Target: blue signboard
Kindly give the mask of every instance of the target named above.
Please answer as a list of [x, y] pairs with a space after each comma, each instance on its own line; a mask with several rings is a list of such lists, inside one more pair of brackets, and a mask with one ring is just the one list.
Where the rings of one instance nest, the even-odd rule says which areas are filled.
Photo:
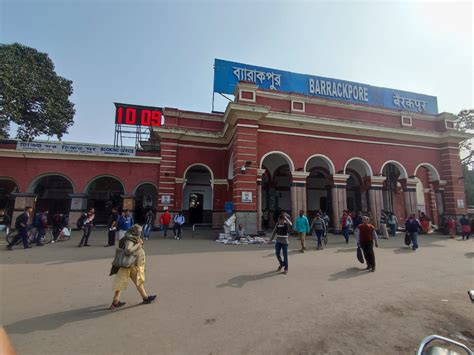
[[214, 92], [226, 94], [234, 94], [235, 86], [242, 81], [254, 83], [260, 88], [272, 90], [306, 95], [348, 102], [356, 104], [364, 104], [398, 110], [402, 110], [434, 115], [438, 114], [437, 97], [398, 90], [378, 87], [347, 81], [316, 76], [296, 73], [216, 59], [214, 70]]

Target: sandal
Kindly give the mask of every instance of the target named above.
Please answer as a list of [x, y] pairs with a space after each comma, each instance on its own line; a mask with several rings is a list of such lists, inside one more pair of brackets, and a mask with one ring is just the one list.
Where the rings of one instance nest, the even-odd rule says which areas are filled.
[[117, 303], [112, 303], [110, 307], [108, 308], [111, 310], [113, 310], [121, 307], [125, 305], [127, 303], [125, 302], [118, 301]]

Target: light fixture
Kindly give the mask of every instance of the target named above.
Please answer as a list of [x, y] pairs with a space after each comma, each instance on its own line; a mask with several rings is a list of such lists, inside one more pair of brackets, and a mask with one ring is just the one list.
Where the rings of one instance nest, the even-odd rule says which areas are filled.
[[242, 165], [240, 169], [241, 173], [244, 174], [245, 174], [245, 173], [247, 169], [245, 165]]

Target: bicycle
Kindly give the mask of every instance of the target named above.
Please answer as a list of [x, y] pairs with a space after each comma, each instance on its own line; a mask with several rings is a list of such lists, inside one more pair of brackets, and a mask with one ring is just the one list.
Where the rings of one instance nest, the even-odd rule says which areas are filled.
[[[36, 243], [36, 239], [37, 231], [30, 227], [29, 227], [27, 232], [28, 236], [28, 243], [31, 244]], [[41, 239], [41, 243], [43, 244], [47, 244], [51, 242], [53, 238], [52, 235], [50, 228], [47, 228], [47, 230], [45, 234]], [[19, 231], [15, 230], [16, 231], [12, 230], [6, 235], [6, 239], [8, 243], [9, 245], [13, 240], [19, 233]], [[20, 237], [13, 245], [18, 245], [22, 243], [22, 241]]]

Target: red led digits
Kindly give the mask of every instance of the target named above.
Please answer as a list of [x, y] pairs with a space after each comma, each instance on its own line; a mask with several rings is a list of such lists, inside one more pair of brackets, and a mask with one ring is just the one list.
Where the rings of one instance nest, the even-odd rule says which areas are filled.
[[161, 126], [163, 121], [163, 116], [160, 108], [156, 108], [121, 104], [116, 104], [116, 116], [115, 123], [118, 124], [132, 125], [145, 126]]
[[125, 113], [125, 124], [131, 125], [135, 125], [136, 123], [136, 109], [132, 108], [126, 108]]
[[141, 112], [141, 125], [144, 126], [150, 126], [151, 122], [151, 112], [150, 110], [142, 109]]
[[152, 110], [152, 115], [151, 126], [160, 126], [161, 124], [161, 117], [162, 113], [159, 111], [154, 110], [153, 112]]
[[122, 122], [123, 108], [121, 107], [120, 106], [117, 110], [117, 115], [116, 124], [122, 124]]

